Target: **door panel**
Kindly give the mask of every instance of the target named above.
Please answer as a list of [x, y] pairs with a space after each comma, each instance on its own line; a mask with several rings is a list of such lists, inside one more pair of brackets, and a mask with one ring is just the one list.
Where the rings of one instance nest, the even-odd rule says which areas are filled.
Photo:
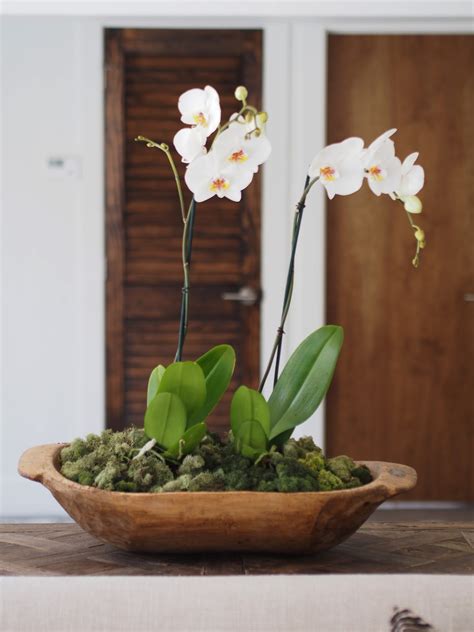
[[327, 211], [327, 321], [343, 325], [347, 337], [327, 404], [327, 438], [329, 454], [351, 453], [354, 457], [408, 463], [418, 470], [419, 482], [410, 499], [465, 501], [473, 498], [472, 443], [474, 375], [474, 303], [465, 301], [464, 294], [474, 292], [473, 203], [473, 80], [474, 40], [468, 36], [330, 36], [329, 40], [328, 99], [328, 143], [353, 135], [362, 136], [368, 142], [387, 129], [397, 126], [396, 145], [400, 159], [417, 149], [427, 177], [422, 196], [425, 209], [419, 220], [428, 237], [419, 270], [411, 267], [415, 242], [402, 209], [385, 195], [378, 199], [366, 187], [354, 196], [334, 198]]
[[[107, 89], [106, 94], [107, 241], [108, 272], [107, 287], [107, 422], [109, 427], [120, 428], [133, 423], [141, 426], [146, 403], [146, 386], [149, 373], [157, 363], [168, 364], [173, 360], [176, 349], [182, 285], [181, 249], [182, 225], [174, 182], [165, 155], [132, 140], [140, 134], [172, 146], [173, 136], [182, 125], [176, 103], [180, 94], [189, 88], [213, 85], [220, 94], [224, 121], [239, 106], [232, 93], [238, 84], [247, 85], [253, 101], [260, 106], [261, 90], [261, 31], [107, 29], [106, 34]], [[216, 344], [229, 342], [237, 352], [237, 368], [231, 387], [244, 383], [256, 387], [259, 375], [259, 304], [250, 307], [221, 299], [224, 292], [236, 292], [245, 284], [260, 293], [260, 193], [258, 176], [244, 194], [241, 204], [215, 198], [197, 206], [192, 256], [189, 330], [184, 348], [184, 359], [194, 359]], [[229, 394], [213, 415], [210, 425], [214, 430], [228, 428]], [[184, 176], [184, 167], [175, 153], [180, 173]]]

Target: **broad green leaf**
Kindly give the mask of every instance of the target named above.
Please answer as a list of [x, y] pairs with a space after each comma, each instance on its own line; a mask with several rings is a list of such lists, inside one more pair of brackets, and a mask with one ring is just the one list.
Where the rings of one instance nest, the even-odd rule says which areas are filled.
[[223, 344], [212, 348], [202, 356], [195, 361], [201, 368], [205, 376], [206, 388], [206, 398], [202, 406], [195, 412], [190, 417], [188, 421], [188, 427], [205, 420], [217, 404], [228, 387], [235, 367], [235, 353], [233, 349], [230, 345]]
[[234, 394], [231, 403], [231, 427], [235, 436], [240, 426], [245, 422], [249, 420], [255, 420], [259, 422], [268, 437], [270, 430], [270, 409], [263, 395], [257, 391], [241, 385]]
[[270, 439], [275, 438], [282, 433], [293, 428], [307, 419], [314, 413], [329, 388], [343, 341], [343, 329], [338, 326], [329, 325], [322, 327], [311, 334], [303, 341], [289, 359], [268, 401], [271, 415], [271, 426]]
[[267, 450], [268, 444], [267, 436], [261, 424], [255, 420], [248, 420], [240, 424], [236, 434], [234, 434], [235, 448], [244, 456], [254, 459]]
[[163, 365], [159, 365], [154, 368], [150, 375], [148, 383], [147, 396], [147, 406], [148, 406], [157, 393], [160, 382], [163, 375], [165, 371], [165, 367]]
[[200, 366], [194, 362], [175, 362], [167, 367], [161, 379], [157, 393], [172, 393], [180, 398], [185, 407], [188, 419], [194, 413], [201, 408], [206, 398], [206, 384], [204, 375]]
[[185, 431], [186, 427], [186, 409], [179, 397], [171, 393], [158, 393], [151, 402], [147, 409], [145, 414], [144, 425], [145, 432], [150, 438], [154, 438], [158, 444], [166, 448], [170, 448], [181, 438]]
[[276, 446], [280, 448], [281, 447], [282, 447], [284, 443], [289, 440], [292, 434], [294, 429], [292, 428], [276, 436], [271, 440], [271, 444]]
[[180, 439], [180, 440], [167, 450], [164, 456], [168, 456], [172, 458], [179, 458], [192, 452], [199, 444], [202, 439], [206, 434], [207, 430], [206, 424], [203, 422], [193, 426], [187, 430]]

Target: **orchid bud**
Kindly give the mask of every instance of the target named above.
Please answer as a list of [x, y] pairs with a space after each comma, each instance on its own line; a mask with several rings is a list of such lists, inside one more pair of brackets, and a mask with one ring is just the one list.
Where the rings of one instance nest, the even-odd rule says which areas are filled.
[[268, 113], [264, 111], [262, 111], [258, 113], [257, 117], [259, 124], [264, 125], [268, 120]]
[[235, 90], [234, 95], [237, 100], [240, 101], [244, 102], [247, 98], [248, 94], [248, 91], [245, 86], [238, 86]]
[[418, 243], [420, 249], [421, 249], [425, 248], [426, 244], [425, 239], [425, 234], [423, 230], [417, 227], [417, 229], [414, 234], [415, 237]]
[[412, 214], [418, 214], [422, 212], [422, 203], [420, 199], [415, 195], [409, 195], [401, 198], [404, 204], [404, 207], [406, 211]]

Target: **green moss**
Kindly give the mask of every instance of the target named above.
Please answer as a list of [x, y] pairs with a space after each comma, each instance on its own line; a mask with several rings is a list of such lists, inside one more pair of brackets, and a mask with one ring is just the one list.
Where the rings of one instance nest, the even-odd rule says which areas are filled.
[[150, 491], [176, 492], [181, 491], [188, 491], [192, 478], [191, 474], [184, 474], [173, 480], [171, 480], [161, 487], [162, 486], [156, 486]]
[[213, 472], [202, 472], [192, 479], [189, 485], [188, 491], [221, 491], [225, 489], [225, 479], [222, 471], [217, 470]]
[[115, 485], [122, 477], [122, 473], [124, 473], [124, 469], [119, 462], [115, 460], [111, 460], [105, 466], [99, 473], [95, 478], [94, 482], [97, 487], [101, 489], [110, 490], [115, 490]]
[[173, 473], [166, 463], [154, 456], [145, 455], [132, 460], [128, 466], [127, 476], [132, 482], [136, 484], [138, 490], [143, 491], [148, 491], [151, 487], [158, 486], [163, 486], [174, 478]]
[[315, 472], [299, 461], [289, 457], [285, 457], [280, 460], [276, 466], [276, 471], [278, 478], [276, 484], [279, 491], [286, 492], [309, 491], [318, 491], [318, 481]]
[[187, 474], [194, 476], [202, 472], [205, 467], [206, 463], [204, 458], [200, 455], [187, 455], [178, 469], [178, 474], [182, 475]]
[[361, 484], [367, 484], [371, 482], [373, 478], [368, 467], [364, 465], [359, 465], [354, 468], [351, 472], [352, 476], [357, 478]]
[[331, 491], [345, 488], [342, 480], [333, 473], [327, 470], [321, 470], [318, 474], [318, 482], [320, 491]]
[[138, 491], [136, 484], [132, 482], [128, 481], [121, 480], [116, 483], [115, 488], [116, 491], [127, 492], [134, 492]]
[[345, 488], [348, 489], [359, 487], [363, 484], [361, 482], [358, 477], [353, 477], [346, 483], [345, 484]]
[[134, 427], [120, 432], [105, 431], [99, 435], [89, 435], [84, 439], [76, 439], [61, 451], [61, 471], [64, 476], [83, 485], [94, 486], [105, 490], [135, 493], [146, 492], [215, 491], [247, 491], [282, 492], [331, 491], [335, 489], [354, 488], [373, 480], [367, 467], [357, 465], [347, 455], [326, 460], [320, 448], [315, 445], [311, 437], [288, 440], [280, 451], [275, 450], [267, 455], [257, 464], [235, 452], [231, 434], [225, 442], [216, 435], [206, 435], [194, 452], [186, 456], [181, 463], [170, 462], [165, 463], [157, 448], [147, 452], [139, 458], [135, 458], [148, 439], [143, 430]]
[[321, 452], [308, 452], [303, 459], [298, 459], [301, 463], [316, 473], [325, 468], [326, 462], [325, 464], [325, 459]]
[[342, 455], [337, 457], [331, 458], [327, 460], [327, 468], [334, 474], [344, 482], [348, 482], [352, 476], [351, 472], [356, 466], [353, 460], [345, 455]]

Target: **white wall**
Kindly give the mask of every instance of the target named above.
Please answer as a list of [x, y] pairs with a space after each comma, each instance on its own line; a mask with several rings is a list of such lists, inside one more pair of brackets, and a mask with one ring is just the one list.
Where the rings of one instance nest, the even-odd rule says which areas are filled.
[[[56, 514], [62, 512], [45, 489], [16, 475], [17, 461], [23, 450], [35, 444], [65, 441], [86, 431], [97, 431], [102, 427], [104, 398], [103, 335], [103, 263], [102, 154], [93, 155], [88, 149], [91, 143], [96, 150], [101, 148], [101, 87], [94, 72], [84, 77], [84, 65], [91, 55], [95, 56], [94, 65], [101, 69], [100, 49], [93, 40], [85, 47], [84, 26], [80, 21], [65, 19], [4, 18], [2, 25], [3, 144], [2, 149], [3, 270], [2, 437], [2, 512], [9, 515]], [[46, 169], [47, 159], [56, 155], [82, 157], [82, 176], [78, 178], [52, 179]], [[91, 128], [87, 127], [91, 105], [94, 110]]]

